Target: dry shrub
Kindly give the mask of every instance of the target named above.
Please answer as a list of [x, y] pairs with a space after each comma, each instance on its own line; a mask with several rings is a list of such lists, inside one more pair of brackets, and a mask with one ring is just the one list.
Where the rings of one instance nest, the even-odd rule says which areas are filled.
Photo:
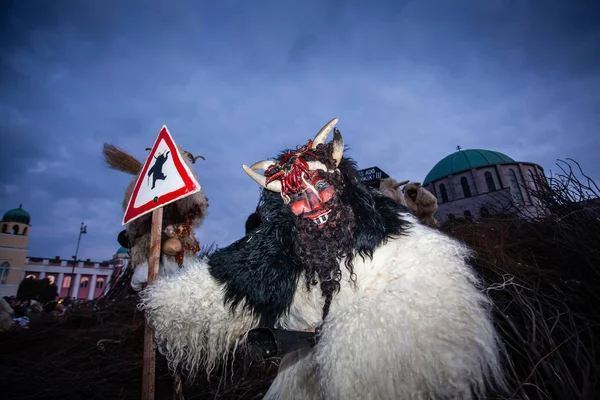
[[600, 222], [597, 203], [598, 193], [595, 183], [579, 170], [584, 179], [579, 178], [569, 163], [559, 162], [562, 172], [545, 180], [541, 179], [536, 182], [536, 189], [529, 191], [542, 212], [519, 218], [511, 214], [493, 216], [476, 222], [457, 220], [443, 226], [444, 231], [466, 243], [475, 251], [473, 263], [485, 282], [488, 293], [495, 303], [496, 322], [509, 356], [507, 367], [512, 379], [512, 392], [496, 398], [527, 399], [600, 399]]
[[[128, 296], [99, 310], [79, 309], [59, 320], [53, 320], [48, 316], [42, 321], [32, 321], [30, 329], [7, 332], [0, 335], [0, 386], [3, 399], [37, 400], [72, 399], [141, 399], [142, 389], [143, 349], [145, 321], [143, 314], [136, 310], [136, 296]], [[237, 363], [228, 367], [228, 372], [234, 371], [234, 378], [221, 379], [224, 368], [209, 377], [200, 378], [192, 385], [184, 383], [182, 389], [183, 398], [190, 400], [211, 398], [228, 399], [261, 399], [276, 374], [278, 365], [275, 359], [256, 365], [245, 365], [239, 357]], [[175, 399], [174, 380], [168, 370], [166, 360], [157, 352], [155, 399]]]
[[[32, 320], [29, 329], [12, 331], [0, 334], [0, 385], [2, 398], [27, 400], [82, 399], [139, 399], [142, 393], [143, 349], [145, 322], [144, 315], [136, 309], [137, 295], [129, 287], [132, 271], [124, 271], [117, 282], [105, 296], [94, 302], [95, 310], [88, 305], [79, 307], [57, 319], [50, 314], [45, 313]], [[259, 364], [249, 364], [241, 357], [236, 357], [236, 363], [225, 368], [234, 372], [233, 378], [223, 379], [225, 367], [209, 376], [200, 377], [193, 385], [184, 381], [181, 388], [183, 396], [186, 400], [211, 398], [228, 399], [261, 399], [277, 373], [277, 360], [269, 360]], [[174, 378], [169, 372], [165, 358], [156, 352], [156, 376], [155, 399], [175, 399]], [[200, 256], [209, 255], [217, 247], [213, 244], [201, 249]]]
[[[0, 383], [4, 399], [59, 399], [64, 398], [109, 399], [128, 399], [141, 397], [142, 360], [144, 316], [136, 310], [134, 301], [126, 300], [118, 304], [96, 311], [81, 310], [57, 320], [32, 321], [30, 329], [4, 333], [0, 339]], [[171, 383], [166, 374], [166, 366], [162, 359], [157, 361], [157, 398], [163, 398], [170, 393]]]

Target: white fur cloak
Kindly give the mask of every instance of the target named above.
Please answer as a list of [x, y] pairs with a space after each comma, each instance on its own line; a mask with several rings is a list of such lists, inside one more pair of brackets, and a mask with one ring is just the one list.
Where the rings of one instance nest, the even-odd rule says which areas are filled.
[[[481, 399], [488, 384], [504, 385], [499, 342], [491, 317], [491, 303], [479, 288], [479, 282], [466, 262], [469, 252], [464, 246], [438, 231], [419, 224], [411, 214], [402, 214], [402, 218], [411, 222], [404, 235], [396, 237], [376, 249], [373, 259], [357, 257], [353, 260], [356, 284], [352, 283], [345, 268], [340, 292], [334, 296], [328, 317], [323, 325], [320, 341], [315, 347], [303, 349], [283, 356], [278, 375], [264, 399]], [[188, 264], [177, 276], [158, 279], [141, 293], [141, 306], [154, 330], [160, 351], [167, 357], [172, 367], [181, 367], [195, 374], [199, 368], [210, 372], [219, 361], [227, 357], [228, 351], [242, 341], [247, 331], [258, 326], [259, 317], [238, 307], [235, 316], [224, 303], [222, 290], [209, 273], [205, 260]], [[279, 327], [295, 330], [313, 329], [321, 325], [323, 301], [319, 288], [308, 291], [300, 278], [290, 311], [278, 321]]]
[[[174, 257], [161, 253], [159, 268], [159, 277], [164, 277], [176, 275], [180, 272], [180, 267], [174, 259]], [[148, 280], [148, 263], [146, 262], [141, 265], [136, 267], [135, 267], [130, 284], [135, 291], [140, 291]], [[191, 254], [184, 254], [183, 265], [189, 264], [191, 259], [192, 264], [197, 259], [195, 255]]]

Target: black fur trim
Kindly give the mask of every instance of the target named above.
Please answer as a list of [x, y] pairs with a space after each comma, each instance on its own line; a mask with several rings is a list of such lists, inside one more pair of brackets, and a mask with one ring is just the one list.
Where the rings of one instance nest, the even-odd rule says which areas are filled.
[[245, 226], [246, 235], [256, 228], [260, 225], [262, 221], [261, 216], [257, 211], [253, 213], [248, 216]]
[[209, 262], [209, 271], [218, 282], [225, 286], [225, 302], [230, 302], [233, 309], [244, 299], [246, 307], [260, 314], [264, 322], [271, 325], [290, 307], [301, 268], [293, 262], [292, 245], [296, 229], [296, 217], [283, 203], [279, 194], [264, 190], [261, 211], [263, 223], [260, 227], [229, 246], [215, 251], [211, 256]]
[[355, 251], [364, 258], [366, 256], [372, 259], [373, 253], [376, 248], [385, 243], [391, 236], [400, 235], [409, 227], [409, 222], [401, 218], [398, 213], [409, 213], [408, 208], [385, 196], [380, 192], [365, 185], [360, 181], [355, 163], [352, 159], [344, 158], [338, 167], [346, 179], [346, 184], [340, 200], [351, 206], [355, 215], [356, 227], [354, 237]]

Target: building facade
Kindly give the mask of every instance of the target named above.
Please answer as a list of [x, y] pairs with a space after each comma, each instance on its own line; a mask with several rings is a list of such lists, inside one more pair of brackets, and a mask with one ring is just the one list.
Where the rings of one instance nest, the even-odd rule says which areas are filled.
[[518, 162], [504, 154], [493, 151], [477, 149], [459, 150], [447, 156], [438, 162], [427, 175], [422, 185], [438, 198], [438, 210], [435, 217], [441, 224], [453, 218], [479, 218], [493, 211], [512, 210], [516, 209], [524, 215], [536, 215], [539, 209], [536, 200], [531, 196], [530, 189], [535, 189], [537, 179], [544, 176], [544, 171], [542, 167], [536, 164], [528, 162]]
[[32, 278], [37, 279], [48, 279], [57, 286], [59, 297], [68, 297], [91, 300], [97, 298], [104, 292], [104, 288], [108, 285], [115, 265], [107, 262], [97, 263], [89, 260], [83, 261], [79, 261], [74, 267], [72, 260], [51, 259], [30, 257], [26, 259], [24, 269], [24, 279]]
[[29, 241], [30, 225], [31, 219], [29, 213], [23, 209], [21, 204], [18, 208], [9, 211], [5, 213], [0, 224], [0, 296], [10, 296], [16, 294], [19, 284], [23, 278], [24, 274], [24, 267], [27, 255]]
[[26, 278], [42, 279], [46, 278], [57, 285], [59, 297], [73, 297], [79, 299], [94, 299], [102, 295], [109, 286], [114, 271], [124, 269], [129, 265], [129, 251], [123, 247], [119, 248], [111, 260], [102, 262], [94, 262], [90, 260], [79, 261], [74, 265], [72, 260], [61, 260], [59, 256], [52, 259], [46, 258], [28, 257], [28, 249], [31, 220], [30, 214], [20, 206], [5, 213], [0, 224], [0, 296], [16, 296], [20, 282]]
[[69, 297], [84, 300], [93, 300], [103, 295], [110, 286], [116, 270], [118, 276], [120, 271], [127, 268], [129, 261], [129, 250], [121, 246], [109, 261], [99, 262], [94, 262], [89, 259], [85, 261], [78, 261], [74, 268], [72, 260], [62, 260], [58, 257], [52, 259], [31, 257], [26, 259], [24, 267], [24, 278], [42, 279], [46, 278], [57, 285], [59, 297]]

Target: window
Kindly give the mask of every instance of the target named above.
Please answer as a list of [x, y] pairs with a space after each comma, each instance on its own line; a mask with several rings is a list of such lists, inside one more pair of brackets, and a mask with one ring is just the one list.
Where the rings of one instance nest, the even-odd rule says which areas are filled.
[[466, 210], [464, 213], [464, 215], [465, 219], [470, 220], [472, 220], [472, 215], [470, 211]]
[[494, 182], [491, 172], [487, 171], [484, 174], [487, 186], [489, 192], [493, 192], [496, 191], [495, 183]]
[[2, 233], [7, 233], [7, 229], [8, 230], [7, 224], [2, 224]]
[[49, 281], [49, 282], [51, 285], [55, 283], [55, 276], [53, 275], [47, 275], [46, 277]]
[[466, 177], [462, 177], [460, 181], [462, 186], [463, 192], [465, 198], [471, 197], [471, 193], [470, 188], [468, 181]]
[[27, 235], [28, 228], [26, 227], [25, 227], [22, 233], [22, 235]]
[[448, 198], [446, 189], [444, 184], [443, 183], [439, 185], [440, 195], [441, 193], [442, 202], [448, 202]]
[[532, 170], [528, 170], [528, 174], [530, 179], [529, 185], [530, 184], [531, 189], [535, 190], [536, 188], [537, 190], [536, 179]]
[[37, 276], [34, 274], [28, 274], [26, 277], [26, 279], [37, 279]]
[[71, 284], [71, 276], [65, 276], [64, 278], [62, 287], [65, 288], [69, 288]]
[[104, 283], [104, 279], [100, 278], [96, 281], [96, 288], [99, 289], [103, 288]]
[[89, 279], [87, 278], [82, 278], [80, 284], [80, 288], [87, 288], [89, 283]]
[[12, 234], [17, 235], [18, 235], [19, 231], [19, 229], [18, 225], [14, 225], [12, 229]]
[[509, 169], [509, 176], [512, 188], [513, 188], [514, 192], [514, 196], [518, 204], [524, 204], [524, 200], [522, 192], [516, 176], [516, 174], [513, 169]]
[[6, 284], [6, 282], [10, 268], [10, 264], [7, 262], [3, 262], [0, 266], [0, 284]]
[[488, 217], [489, 215], [489, 210], [485, 207], [481, 207], [480, 210], [480, 216], [483, 217]]

